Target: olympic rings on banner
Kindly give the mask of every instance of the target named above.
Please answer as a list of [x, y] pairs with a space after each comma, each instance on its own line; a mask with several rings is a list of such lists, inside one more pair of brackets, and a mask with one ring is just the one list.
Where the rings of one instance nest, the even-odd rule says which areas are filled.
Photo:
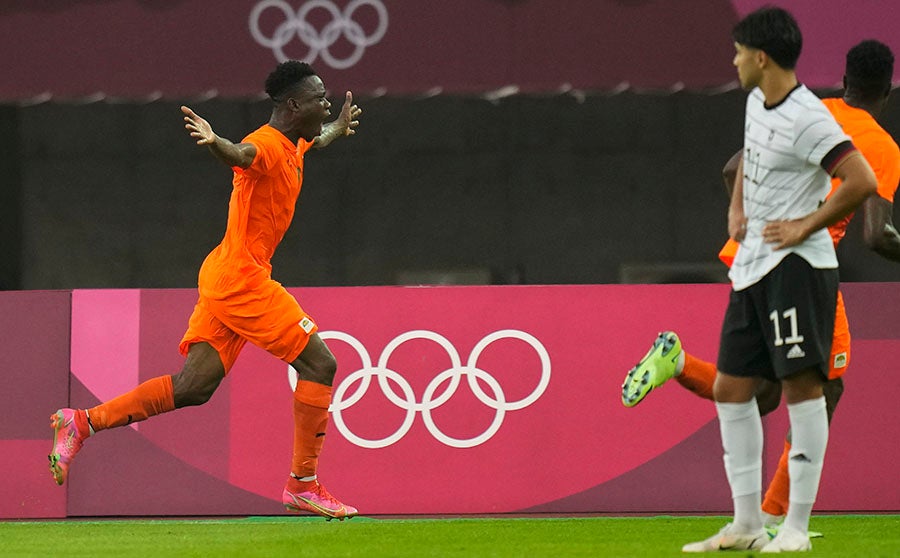
[[[450, 447], [470, 448], [484, 443], [494, 436], [501, 426], [506, 413], [522, 409], [534, 403], [545, 392], [550, 380], [551, 364], [548, 352], [538, 339], [527, 333], [517, 330], [507, 329], [491, 333], [476, 344], [465, 365], [451, 342], [439, 334], [425, 330], [415, 330], [401, 334], [387, 344], [374, 367], [367, 349], [361, 342], [349, 334], [338, 331], [320, 331], [319, 336], [324, 340], [332, 339], [344, 342], [356, 351], [360, 358], [361, 368], [351, 373], [335, 387], [330, 408], [335, 426], [347, 440], [358, 446], [371, 449], [388, 447], [402, 439], [413, 425], [417, 413], [421, 413], [424, 426], [436, 440]], [[492, 342], [508, 338], [522, 340], [535, 351], [541, 361], [541, 375], [537, 385], [530, 394], [517, 401], [508, 401], [500, 384], [492, 375], [476, 366], [479, 356]], [[450, 367], [436, 375], [425, 388], [421, 401], [418, 401], [410, 383], [399, 373], [389, 367], [388, 361], [394, 350], [404, 343], [416, 339], [430, 340], [444, 349], [450, 358]], [[389, 402], [407, 413], [398, 429], [382, 439], [365, 439], [353, 433], [344, 421], [342, 413], [360, 401], [368, 392], [373, 378], [377, 378], [377, 385]], [[495, 412], [494, 418], [486, 430], [469, 438], [454, 438], [444, 433], [433, 420], [432, 411], [443, 405], [456, 393], [465, 375], [468, 387], [479, 401]], [[292, 387], [296, 385], [297, 378], [296, 371], [289, 365], [288, 374]], [[478, 380], [486, 384], [492, 394], [485, 393]], [[400, 387], [401, 394], [396, 393], [390, 382]], [[446, 383], [446, 387], [441, 394], [436, 394], [439, 387]], [[354, 383], [359, 385], [351, 393]]]
[[[252, 8], [249, 18], [249, 27], [251, 35], [260, 45], [271, 49], [279, 63], [290, 58], [283, 50], [296, 37], [310, 49], [302, 61], [312, 63], [319, 57], [332, 68], [345, 69], [355, 65], [361, 58], [366, 48], [379, 42], [385, 35], [388, 25], [388, 12], [381, 0], [351, 0], [342, 12], [332, 0], [305, 0], [295, 12], [289, 3], [283, 0], [262, 0]], [[377, 27], [369, 36], [353, 18], [356, 11], [363, 6], [370, 6], [376, 11], [378, 20]], [[276, 27], [271, 36], [266, 36], [260, 28], [260, 16], [271, 8], [280, 12], [284, 20]], [[310, 12], [317, 9], [326, 11], [331, 19], [320, 32], [307, 19]], [[342, 37], [355, 48], [344, 58], [335, 57], [329, 49]]]

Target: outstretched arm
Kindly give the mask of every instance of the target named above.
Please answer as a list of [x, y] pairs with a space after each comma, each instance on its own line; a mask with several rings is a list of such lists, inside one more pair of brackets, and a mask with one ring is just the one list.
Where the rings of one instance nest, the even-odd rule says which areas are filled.
[[900, 234], [894, 226], [892, 221], [893, 203], [877, 195], [872, 195], [863, 202], [862, 211], [864, 220], [863, 229], [863, 235], [864, 241], [868, 248], [885, 258], [900, 263]]
[[247, 143], [235, 144], [229, 140], [221, 137], [214, 133], [209, 122], [198, 115], [187, 106], [182, 106], [181, 109], [184, 115], [185, 127], [190, 133], [191, 137], [196, 138], [198, 145], [206, 145], [214, 156], [230, 167], [239, 167], [245, 169], [251, 165], [256, 154], [256, 148], [253, 144]]
[[362, 111], [358, 106], [353, 104], [352, 92], [347, 91], [345, 95], [345, 100], [340, 113], [334, 121], [323, 126], [323, 130], [321, 134], [314, 139], [312, 147], [317, 148], [321, 148], [328, 145], [337, 138], [350, 135], [355, 134], [355, 129], [359, 123], [357, 118], [361, 115]]

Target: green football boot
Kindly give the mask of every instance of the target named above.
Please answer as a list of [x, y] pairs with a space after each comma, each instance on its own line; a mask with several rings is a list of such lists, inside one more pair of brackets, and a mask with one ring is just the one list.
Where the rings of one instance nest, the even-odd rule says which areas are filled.
[[680, 340], [674, 332], [668, 331], [659, 334], [645, 357], [633, 368], [629, 371], [622, 386], [622, 403], [627, 407], [633, 407], [639, 403], [655, 388], [659, 387], [675, 375], [676, 367], [682, 348]]

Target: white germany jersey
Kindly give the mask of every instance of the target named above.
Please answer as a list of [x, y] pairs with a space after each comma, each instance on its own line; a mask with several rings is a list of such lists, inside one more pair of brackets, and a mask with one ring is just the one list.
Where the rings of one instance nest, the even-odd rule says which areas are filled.
[[823, 159], [838, 145], [849, 140], [822, 102], [803, 85], [799, 85], [776, 107], [766, 108], [762, 91], [757, 87], [747, 96], [743, 158], [743, 208], [748, 221], [746, 235], [739, 248], [729, 274], [734, 290], [741, 290], [754, 284], [774, 268], [790, 253], [797, 253], [816, 268], [836, 268], [838, 264], [832, 240], [826, 228], [821, 229], [797, 246], [775, 251], [772, 244], [763, 242], [762, 230], [766, 222], [801, 218], [815, 211], [830, 192], [830, 176], [821, 166]]

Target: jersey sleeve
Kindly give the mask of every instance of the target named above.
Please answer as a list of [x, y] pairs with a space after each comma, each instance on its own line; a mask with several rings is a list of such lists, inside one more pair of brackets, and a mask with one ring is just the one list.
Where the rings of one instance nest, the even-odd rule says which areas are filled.
[[[250, 134], [243, 139], [243, 142], [253, 144], [256, 149], [256, 154], [251, 164], [247, 169], [243, 169], [243, 173], [258, 174], [265, 174], [272, 168], [277, 159], [279, 146], [272, 141], [270, 137], [257, 131]], [[234, 172], [238, 172], [237, 168]]]
[[[853, 147], [850, 138], [846, 135], [823, 104], [820, 109], [816, 107], [802, 113], [795, 122], [794, 135], [795, 139], [794, 146], [797, 155], [812, 164], [820, 166], [830, 153], [834, 157], [833, 149], [846, 142], [850, 144], [846, 152], [852, 151]], [[835, 162], [847, 153], [841, 153]]]
[[877, 195], [892, 203], [897, 189], [900, 184], [900, 148], [893, 140], [888, 137], [877, 149], [874, 153], [870, 154], [866, 153], [866, 157], [872, 167], [878, 182]]

